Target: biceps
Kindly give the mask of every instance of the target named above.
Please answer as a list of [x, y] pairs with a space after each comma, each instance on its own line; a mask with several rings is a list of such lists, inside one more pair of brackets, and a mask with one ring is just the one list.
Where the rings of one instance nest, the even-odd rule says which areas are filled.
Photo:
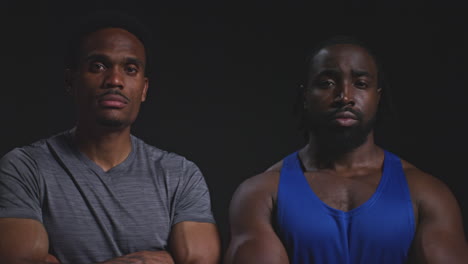
[[48, 241], [47, 234], [42, 224], [35, 220], [30, 219], [8, 218], [2, 218], [0, 221], [0, 263], [15, 263], [21, 260], [36, 261], [45, 261], [48, 254]]
[[231, 215], [231, 229], [232, 237], [226, 257], [227, 263], [232, 264], [263, 264], [285, 264], [289, 263], [286, 251], [282, 243], [276, 233], [271, 222], [271, 211], [265, 206], [254, 206], [258, 210], [253, 210], [249, 207], [245, 208], [242, 215], [234, 206]]
[[468, 247], [466, 242], [464, 239], [462, 234], [455, 233], [450, 230], [442, 229], [438, 229], [433, 227], [426, 228], [422, 224], [415, 238], [411, 253], [413, 261], [416, 263], [422, 263], [439, 264], [450, 263], [454, 264], [461, 263], [468, 263]]
[[181, 222], [173, 226], [170, 237], [170, 242], [169, 244], [171, 253], [176, 263], [195, 263], [212, 264], [219, 262], [220, 254], [220, 244], [219, 235], [216, 226], [210, 223], [205, 223], [185, 221], [186, 222]]

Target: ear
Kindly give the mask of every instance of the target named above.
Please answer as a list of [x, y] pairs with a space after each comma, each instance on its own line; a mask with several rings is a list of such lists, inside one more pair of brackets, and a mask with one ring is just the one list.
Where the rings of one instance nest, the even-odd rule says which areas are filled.
[[141, 102], [144, 102], [146, 100], [148, 87], [149, 85], [149, 80], [146, 76], [144, 79], [144, 85], [141, 98]]

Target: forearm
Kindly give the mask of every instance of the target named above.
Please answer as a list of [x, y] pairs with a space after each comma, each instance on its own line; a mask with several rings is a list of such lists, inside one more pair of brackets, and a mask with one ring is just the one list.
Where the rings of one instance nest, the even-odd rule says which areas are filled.
[[38, 259], [18, 258], [4, 258], [0, 257], [0, 263], [17, 264], [60, 264], [57, 259], [53, 256], [51, 255], [49, 255], [43, 259]]
[[139, 251], [126, 255], [115, 258], [102, 262], [97, 264], [139, 264], [143, 263], [150, 264], [173, 264], [175, 263], [171, 255], [166, 251]]

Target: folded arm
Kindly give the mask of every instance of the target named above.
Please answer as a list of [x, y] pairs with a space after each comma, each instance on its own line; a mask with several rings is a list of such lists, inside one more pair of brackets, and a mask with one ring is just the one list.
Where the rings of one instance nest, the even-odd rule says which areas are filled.
[[220, 244], [218, 232], [216, 226], [211, 223], [207, 223], [184, 221], [174, 225], [171, 232], [168, 251], [140, 251], [108, 260], [99, 264], [138, 264], [140, 263], [155, 264], [218, 264], [220, 256]]
[[149, 264], [174, 264], [174, 261], [170, 254], [166, 251], [140, 251], [114, 258], [97, 264], [140, 264], [144, 263]]

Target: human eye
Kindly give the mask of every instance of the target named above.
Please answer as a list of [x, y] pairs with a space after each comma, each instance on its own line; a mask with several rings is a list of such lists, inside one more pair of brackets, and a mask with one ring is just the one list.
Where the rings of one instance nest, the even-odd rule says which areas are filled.
[[128, 74], [132, 75], [136, 75], [139, 71], [139, 68], [137, 66], [133, 65], [126, 65], [125, 70]]
[[333, 80], [329, 79], [325, 79], [327, 80], [320, 80], [317, 82], [317, 86], [320, 88], [325, 89], [329, 88], [333, 88], [336, 84]]
[[107, 68], [103, 63], [95, 61], [96, 62], [91, 62], [89, 66], [89, 70], [92, 72], [96, 73], [104, 71]]
[[363, 80], [357, 80], [354, 85], [358, 88], [363, 89], [367, 88], [369, 85], [367, 81]]

